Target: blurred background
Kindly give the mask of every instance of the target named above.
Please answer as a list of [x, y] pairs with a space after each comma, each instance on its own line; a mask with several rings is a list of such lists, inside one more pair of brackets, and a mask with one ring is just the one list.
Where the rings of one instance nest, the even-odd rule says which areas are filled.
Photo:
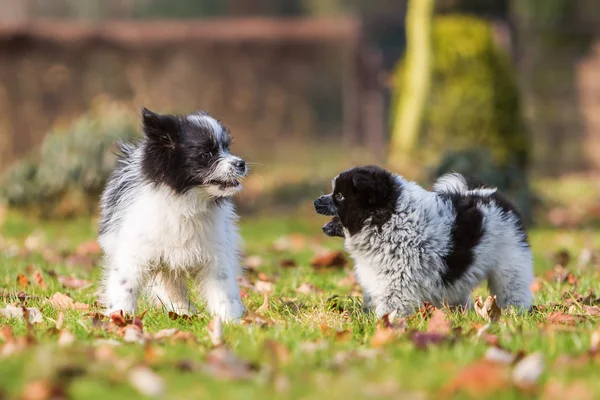
[[114, 140], [139, 137], [139, 113], [142, 105], [158, 112], [184, 113], [204, 108], [223, 121], [235, 137], [234, 152], [256, 164], [237, 204], [245, 215], [311, 210], [312, 199], [329, 189], [330, 179], [341, 170], [362, 163], [379, 163], [426, 185], [444, 172], [455, 171], [472, 174], [508, 193], [530, 224], [575, 227], [600, 223], [600, 2], [596, 0], [51, 0], [0, 0], [0, 199], [5, 206], [47, 219], [95, 215], [99, 195], [114, 164]]

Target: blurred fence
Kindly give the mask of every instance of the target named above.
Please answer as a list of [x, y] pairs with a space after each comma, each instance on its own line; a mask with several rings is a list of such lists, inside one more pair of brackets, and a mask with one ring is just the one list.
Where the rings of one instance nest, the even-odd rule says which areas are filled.
[[362, 43], [360, 23], [353, 19], [218, 19], [195, 21], [107, 21], [100, 23], [52, 20], [36, 20], [0, 24], [0, 170], [32, 149], [52, 125], [68, 120], [86, 111], [98, 96], [131, 104], [133, 109], [139, 109], [142, 105], [162, 111], [184, 112], [203, 107], [224, 121], [248, 156], [267, 155], [285, 140], [343, 140], [347, 143], [362, 144], [381, 150], [384, 142], [383, 110], [378, 79], [379, 56]]

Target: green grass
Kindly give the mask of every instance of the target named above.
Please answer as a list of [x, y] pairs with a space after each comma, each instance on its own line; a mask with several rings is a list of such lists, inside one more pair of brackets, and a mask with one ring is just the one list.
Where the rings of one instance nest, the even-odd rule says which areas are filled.
[[[150, 342], [146, 345], [125, 343], [119, 335], [92, 326], [90, 317], [79, 311], [65, 311], [64, 327], [78, 338], [71, 346], [62, 348], [57, 345], [58, 336], [51, 331], [59, 312], [45, 301], [55, 292], [67, 293], [77, 301], [94, 305], [96, 285], [81, 290], [65, 289], [47, 271], [97, 281], [100, 270], [58, 263], [50, 264], [39, 254], [17, 255], [7, 252], [0, 256], [0, 289], [15, 294], [22, 290], [32, 297], [24, 302], [29, 307], [39, 307], [45, 320], [33, 328], [37, 344], [0, 360], [0, 397], [18, 398], [28, 383], [40, 379], [60, 381], [72, 399], [128, 399], [142, 397], [129, 383], [127, 375], [131, 366], [146, 363], [166, 382], [163, 398], [174, 399], [213, 397], [221, 399], [288, 398], [298, 399], [401, 398], [435, 398], [463, 367], [481, 360], [488, 346], [473, 335], [473, 325], [485, 323], [472, 309], [463, 315], [458, 311], [446, 311], [454, 327], [463, 328], [454, 342], [417, 349], [407, 332], [381, 348], [373, 349], [371, 342], [377, 323], [376, 318], [362, 313], [359, 299], [350, 295], [351, 289], [337, 283], [348, 275], [349, 269], [318, 272], [310, 266], [315, 244], [342, 250], [341, 240], [322, 237], [320, 231], [321, 219], [313, 216], [293, 215], [283, 218], [245, 218], [242, 225], [246, 254], [260, 256], [264, 262], [258, 269], [274, 281], [275, 287], [264, 315], [274, 321], [273, 325], [264, 327], [254, 324], [229, 325], [224, 327], [224, 342], [238, 357], [256, 366], [248, 380], [237, 380], [215, 377], [203, 370], [212, 347], [206, 326], [210, 319], [204, 312], [193, 320], [171, 320], [163, 310], [149, 309], [143, 320], [144, 332], [153, 333], [166, 328], [175, 328], [196, 334], [197, 344], [167, 340]], [[576, 357], [589, 350], [591, 333], [598, 328], [600, 319], [591, 317], [567, 331], [548, 329], [545, 319], [550, 309], [521, 316], [507, 312], [487, 332], [497, 335], [502, 346], [510, 351], [542, 352], [546, 367], [533, 396], [540, 397], [548, 384], [582, 382], [593, 399], [599, 397], [598, 360], [581, 364], [560, 361], [565, 355]], [[10, 214], [0, 234], [21, 244], [32, 231], [42, 229], [49, 245], [67, 253], [94, 236], [94, 223], [87, 220], [42, 225]], [[552, 255], [565, 248], [576, 259], [583, 248], [600, 248], [600, 231], [563, 231], [537, 230], [530, 233], [535, 255], [536, 274], [541, 275], [553, 266]], [[563, 291], [586, 294], [591, 288], [600, 291], [600, 270], [597, 265], [582, 270], [571, 267], [578, 281], [576, 286], [542, 281], [542, 289], [536, 293], [536, 304], [560, 303]], [[278, 238], [298, 232], [308, 238], [309, 245], [298, 251], [275, 251], [273, 244]], [[289, 363], [275, 366], [267, 345], [268, 339], [283, 344], [289, 351]], [[115, 355], [102, 362], [95, 354], [100, 339], [113, 339], [122, 344], [114, 347]], [[504, 390], [481, 394], [478, 398], [529, 398], [533, 395], [507, 386]], [[41, 270], [47, 287], [37, 287], [30, 272], [31, 286], [17, 287], [17, 274]], [[249, 295], [244, 300], [248, 309], [255, 312], [263, 302], [263, 295], [245, 288]], [[17, 336], [26, 335], [27, 327], [23, 321], [8, 320], [0, 316], [0, 326], [10, 325]], [[408, 319], [408, 329], [427, 330], [427, 321], [419, 313]], [[323, 292], [306, 295], [295, 292], [302, 283], [312, 283]], [[335, 331], [351, 330], [347, 340], [336, 340]], [[0, 300], [0, 309], [19, 300], [14, 296]], [[298, 267], [281, 268], [283, 259], [294, 259]], [[201, 367], [197, 370], [182, 371], [182, 361]], [[479, 288], [476, 293], [486, 295], [485, 288]], [[455, 398], [466, 398], [464, 394], [457, 394]]]

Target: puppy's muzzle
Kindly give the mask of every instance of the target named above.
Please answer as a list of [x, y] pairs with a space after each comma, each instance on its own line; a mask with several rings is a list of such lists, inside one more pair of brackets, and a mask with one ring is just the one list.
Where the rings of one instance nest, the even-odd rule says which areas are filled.
[[322, 227], [322, 231], [323, 231], [325, 235], [332, 237], [345, 237], [344, 235], [343, 228], [341, 223], [337, 217], [334, 217], [334, 218]]
[[337, 211], [335, 206], [332, 200], [331, 195], [324, 195], [317, 198], [314, 202], [314, 206], [317, 213], [321, 215], [330, 216], [334, 216]]

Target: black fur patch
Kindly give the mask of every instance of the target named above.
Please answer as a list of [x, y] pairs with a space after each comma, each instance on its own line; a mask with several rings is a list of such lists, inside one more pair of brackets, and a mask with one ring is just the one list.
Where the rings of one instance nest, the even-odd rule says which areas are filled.
[[350, 236], [358, 233], [363, 227], [366, 220], [371, 217], [373, 226], [380, 227], [390, 219], [396, 208], [401, 189], [390, 172], [376, 166], [366, 166], [364, 167], [356, 167], [341, 173], [336, 179], [332, 198], [342, 225], [348, 229]]
[[[444, 257], [447, 268], [442, 278], [445, 284], [451, 284], [463, 275], [474, 261], [473, 249], [479, 242], [484, 233], [483, 222], [483, 215], [477, 206], [494, 203], [507, 217], [513, 215], [517, 222], [516, 227], [521, 243], [525, 246], [529, 246], [526, 232], [518, 210], [501, 194], [497, 192], [490, 195], [476, 195], [440, 194], [451, 201], [456, 213], [456, 218], [451, 233], [452, 251]], [[480, 181], [468, 187], [472, 189], [487, 187]]]
[[447, 267], [442, 277], [445, 284], [451, 284], [461, 277], [469, 268], [473, 262], [474, 258], [473, 249], [479, 242], [483, 234], [483, 216], [477, 205], [477, 200], [475, 196], [468, 196], [456, 194], [443, 194], [440, 196], [448, 198], [451, 202], [456, 214], [456, 218], [451, 231], [451, 240], [452, 250], [443, 259]]
[[224, 133], [220, 143], [210, 128], [191, 123], [185, 117], [174, 115], [158, 115], [144, 108], [142, 113], [143, 121], [143, 130], [148, 140], [145, 145], [142, 163], [142, 170], [145, 178], [157, 184], [166, 184], [179, 194], [184, 193], [193, 188], [208, 183], [204, 181], [210, 172], [212, 167], [218, 160], [220, 149], [228, 149], [231, 141], [226, 129], [222, 127]]

